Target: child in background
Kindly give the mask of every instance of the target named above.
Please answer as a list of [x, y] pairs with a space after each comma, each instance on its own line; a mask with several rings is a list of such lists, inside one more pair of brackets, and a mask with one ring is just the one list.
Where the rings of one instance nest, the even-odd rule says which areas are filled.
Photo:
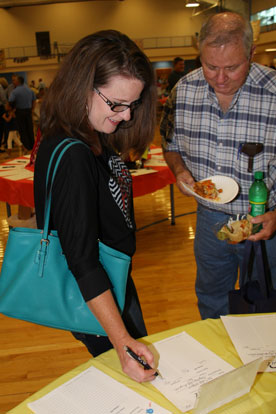
[[36, 135], [35, 143], [30, 156], [30, 161], [27, 165], [26, 167], [33, 167], [35, 163], [36, 158], [38, 150], [42, 137], [40, 128], [38, 127]]
[[13, 107], [8, 103], [6, 103], [5, 108], [5, 112], [2, 116], [6, 123], [6, 127], [8, 132], [7, 147], [7, 151], [9, 158], [11, 155], [11, 153], [13, 142], [17, 145], [21, 147], [23, 145], [22, 144], [19, 138], [17, 123], [16, 121], [15, 108], [11, 108]]

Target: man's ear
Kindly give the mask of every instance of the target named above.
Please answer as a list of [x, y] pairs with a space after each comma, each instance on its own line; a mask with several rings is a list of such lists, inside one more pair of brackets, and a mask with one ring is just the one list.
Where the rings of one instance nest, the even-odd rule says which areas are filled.
[[256, 49], [256, 45], [252, 45], [250, 53], [249, 59], [250, 63], [252, 60]]

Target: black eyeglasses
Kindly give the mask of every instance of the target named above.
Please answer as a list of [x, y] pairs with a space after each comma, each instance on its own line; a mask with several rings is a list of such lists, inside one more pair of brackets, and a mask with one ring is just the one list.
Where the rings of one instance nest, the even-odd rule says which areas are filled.
[[128, 109], [130, 109], [130, 111], [133, 111], [135, 108], [141, 104], [141, 99], [139, 99], [131, 103], [130, 105], [126, 104], [119, 104], [111, 102], [108, 98], [103, 95], [98, 89], [94, 88], [93, 87], [94, 90], [102, 99], [110, 108], [113, 112], [122, 112]]

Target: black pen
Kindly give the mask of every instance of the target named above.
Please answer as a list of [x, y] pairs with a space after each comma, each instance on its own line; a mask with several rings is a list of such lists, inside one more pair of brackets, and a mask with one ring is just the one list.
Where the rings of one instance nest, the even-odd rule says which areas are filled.
[[[145, 370], [147, 370], [152, 369], [150, 365], [139, 356], [127, 346], [124, 346], [124, 348], [127, 354], [133, 359], [143, 366]], [[161, 379], [162, 377], [160, 373], [156, 371], [154, 374], [156, 376], [160, 375]]]
[[2, 168], [7, 168], [5, 169], [10, 168], [15, 168], [15, 166], [2, 166]]

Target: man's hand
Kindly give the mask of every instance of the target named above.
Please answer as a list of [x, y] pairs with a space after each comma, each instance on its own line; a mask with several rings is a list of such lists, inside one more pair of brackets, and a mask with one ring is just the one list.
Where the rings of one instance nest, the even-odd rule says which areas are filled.
[[194, 180], [191, 174], [187, 168], [179, 153], [173, 152], [168, 152], [164, 151], [163, 154], [164, 154], [164, 158], [166, 161], [169, 167], [175, 176], [176, 178], [176, 184], [179, 189], [183, 194], [187, 196], [191, 196], [191, 194], [187, 192], [181, 183], [182, 182], [190, 186], [193, 186], [194, 182]]
[[188, 192], [182, 184], [183, 183], [191, 187], [193, 186], [195, 182], [193, 178], [188, 170], [184, 170], [176, 176], [176, 184], [179, 189], [184, 195], [188, 196], [192, 196], [191, 193]]
[[262, 215], [253, 218], [252, 221], [253, 224], [262, 224], [262, 229], [257, 233], [249, 237], [248, 240], [254, 241], [263, 240], [268, 240], [276, 231], [276, 210], [274, 211], [270, 211]]

